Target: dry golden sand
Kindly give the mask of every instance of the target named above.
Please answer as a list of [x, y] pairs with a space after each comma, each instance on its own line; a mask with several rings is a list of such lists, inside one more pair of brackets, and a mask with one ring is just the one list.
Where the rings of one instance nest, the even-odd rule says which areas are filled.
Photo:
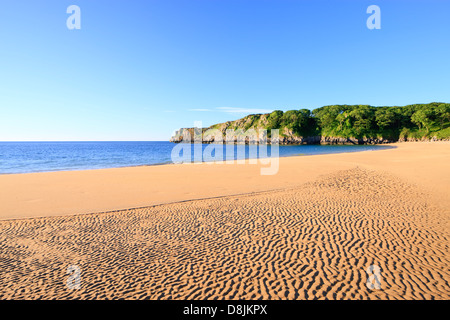
[[[217, 196], [219, 189], [199, 190], [198, 195], [206, 193], [213, 198], [104, 213], [56, 216], [53, 212], [46, 217], [21, 219], [20, 210], [14, 213], [15, 220], [8, 220], [8, 200], [0, 203], [0, 264], [0, 299], [99, 298], [162, 299], [450, 299], [448, 207], [450, 160], [448, 143], [401, 144], [397, 149], [335, 156], [334, 166], [329, 156], [301, 157], [281, 160], [279, 176], [267, 178], [275, 182], [265, 188], [280, 190], [264, 192], [264, 185], [248, 186], [248, 194]], [[81, 290], [69, 290], [66, 286], [68, 265], [78, 265], [81, 269]], [[381, 290], [369, 290], [366, 285], [368, 277], [366, 270], [371, 264], [381, 267]], [[238, 191], [245, 191], [246, 181], [232, 174], [240, 171], [233, 166], [229, 166]], [[193, 171], [209, 170], [217, 166], [184, 166], [188, 176]], [[12, 175], [8, 181], [26, 178], [33, 182], [33, 175]], [[173, 199], [185, 200], [174, 189]], [[167, 181], [159, 183], [163, 190], [172, 181]], [[291, 177], [284, 170], [292, 164]], [[266, 178], [254, 177], [256, 184]], [[73, 189], [74, 183], [65, 181]], [[110, 169], [109, 174], [120, 172]]]

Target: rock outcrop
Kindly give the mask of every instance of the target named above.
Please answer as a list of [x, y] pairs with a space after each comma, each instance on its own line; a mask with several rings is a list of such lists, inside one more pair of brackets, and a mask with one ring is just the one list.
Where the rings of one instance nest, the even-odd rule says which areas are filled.
[[[424, 138], [415, 138], [407, 136], [412, 134], [417, 136], [417, 131], [407, 127], [402, 129], [390, 130], [373, 129], [364, 131], [349, 129], [347, 125], [347, 130], [333, 128], [330, 124], [326, 130], [321, 125], [321, 120], [303, 109], [299, 111], [292, 110], [287, 112], [283, 115], [282, 111], [275, 111], [269, 114], [251, 114], [237, 120], [216, 124], [206, 128], [181, 128], [171, 137], [170, 142], [179, 143], [183, 142], [188, 143], [198, 142], [203, 143], [234, 143], [238, 144], [263, 143], [277, 143], [284, 145], [318, 144], [337, 145], [371, 145], [398, 142], [450, 140], [447, 134], [438, 132], [438, 136], [446, 138], [430, 137], [436, 133], [426, 134]], [[342, 106], [340, 114], [349, 113], [341, 117], [339, 126], [351, 116], [347, 109], [352, 106]], [[278, 135], [273, 135], [265, 128], [279, 128]], [[375, 119], [364, 119], [363, 123], [372, 123], [373, 128]], [[351, 110], [367, 110], [360, 106], [356, 106]], [[344, 137], [355, 135], [358, 137]], [[382, 135], [390, 137], [385, 139]]]
[[450, 139], [440, 139], [435, 136], [428, 138], [424, 137], [419, 139], [419, 138], [408, 137], [406, 138], [403, 137], [399, 138], [398, 142], [426, 142], [443, 141], [450, 141]]
[[[277, 142], [281, 145], [310, 145], [314, 144], [337, 145], [352, 145], [383, 144], [395, 142], [394, 140], [385, 139], [359, 138], [326, 137], [320, 136], [310, 136], [306, 137], [298, 136], [290, 132], [283, 132], [276, 140], [269, 138], [262, 133], [258, 135], [258, 131], [256, 130], [256, 135], [253, 135], [247, 131], [245, 135], [243, 130], [239, 131], [235, 131], [235, 134], [227, 136], [227, 133], [225, 129], [221, 130], [208, 128], [196, 129], [194, 132], [194, 128], [182, 128], [176, 132], [175, 135], [171, 137], [170, 142], [177, 143], [193, 143], [197, 141], [205, 144], [214, 143], [243, 143], [247, 144], [252, 143], [273, 143]], [[415, 140], [407, 139], [406, 141], [417, 141]], [[435, 141], [438, 139], [433, 139], [431, 141]]]

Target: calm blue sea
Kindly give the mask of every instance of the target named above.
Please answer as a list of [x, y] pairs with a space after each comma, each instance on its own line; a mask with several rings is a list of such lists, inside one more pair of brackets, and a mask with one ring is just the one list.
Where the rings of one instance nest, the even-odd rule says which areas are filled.
[[[177, 145], [169, 142], [156, 142], [151, 142], [0, 142], [0, 174], [26, 173], [35, 172], [70, 170], [77, 170], [149, 165], [165, 164], [172, 163], [171, 158], [172, 148]], [[304, 145], [300, 146], [279, 146], [279, 156], [311, 155], [385, 149], [388, 146], [366, 146], [362, 145], [340, 146]], [[249, 158], [249, 148], [245, 145], [246, 153], [245, 157]], [[243, 158], [235, 153], [234, 158]], [[268, 156], [272, 155], [268, 147]], [[209, 145], [202, 145], [203, 150]], [[212, 160], [207, 157], [203, 161]], [[192, 158], [194, 161], [194, 154], [192, 150]], [[225, 156], [225, 145], [223, 153]], [[195, 160], [199, 160], [198, 156]]]

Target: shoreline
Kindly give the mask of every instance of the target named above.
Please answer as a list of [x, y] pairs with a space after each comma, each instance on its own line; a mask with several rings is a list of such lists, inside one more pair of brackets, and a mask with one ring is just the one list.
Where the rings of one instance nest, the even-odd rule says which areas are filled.
[[[272, 176], [260, 176], [259, 171], [264, 165], [259, 164], [199, 163], [141, 166], [72, 171], [38, 172], [33, 173], [0, 175], [0, 192], [3, 196], [0, 202], [0, 220], [109, 212], [191, 200], [243, 194], [296, 187], [325, 175], [342, 170], [360, 167], [370, 168], [381, 171], [389, 171], [415, 183], [425, 186], [437, 195], [444, 194], [450, 183], [450, 170], [444, 164], [441, 169], [435, 165], [423, 170], [430, 158], [424, 163], [419, 158], [435, 157], [441, 164], [450, 161], [449, 142], [394, 143], [395, 148], [380, 150], [376, 153], [367, 151], [303, 156], [279, 157], [280, 165], [279, 172]], [[450, 203], [442, 196], [442, 203]]]
[[[291, 188], [194, 200], [145, 207], [107, 212], [0, 221], [0, 241], [3, 245], [1, 256], [0, 299], [60, 299], [101, 300], [108, 299], [199, 300], [219, 299], [234, 300], [309, 300], [313, 299], [348, 300], [412, 299], [416, 300], [449, 299], [449, 290], [448, 207], [438, 208], [436, 200], [419, 185], [414, 184], [390, 172], [383, 172], [367, 163], [361, 165], [360, 155], [349, 169], [337, 168], [333, 171], [305, 180]], [[67, 286], [67, 269], [72, 266], [79, 268], [81, 279], [79, 289], [74, 290]], [[379, 267], [379, 291], [367, 286], [371, 280], [370, 265]], [[440, 149], [427, 149], [427, 157], [433, 156]], [[443, 161], [436, 161], [438, 168], [442, 168]], [[397, 151], [396, 160], [403, 160]], [[389, 149], [385, 155], [394, 156]], [[402, 153], [414, 152], [413, 148]]]
[[[213, 299], [246, 300], [273, 299], [294, 300], [327, 299], [331, 300], [402, 299], [427, 300], [449, 298], [449, 230], [450, 142], [445, 143], [407, 144], [384, 150], [281, 158], [279, 172], [273, 176], [260, 176], [259, 165], [240, 165], [194, 164], [44, 173], [7, 176], [0, 176], [0, 231], [1, 256], [0, 299], [96, 299], [205, 300]], [[71, 265], [81, 269], [81, 287], [72, 291], [67, 285], [67, 270]], [[380, 268], [380, 290], [369, 290], [370, 265]]]
[[[93, 168], [71, 169], [63, 169], [36, 171], [28, 172], [6, 173], [1, 173], [0, 171], [0, 176], [5, 175], [16, 175], [31, 174], [42, 173], [65, 172], [73, 172], [98, 170], [113, 169], [133, 168], [138, 167], [151, 167], [156, 166], [171, 165], [176, 164], [171, 161], [167, 161], [167, 162], [151, 164], [132, 165], [128, 165], [116, 167]], [[358, 152], [373, 151], [380, 151], [378, 150], [364, 150], [360, 151], [348, 151], [338, 152], [311, 154], [297, 154], [279, 155], [279, 158], [293, 157], [302, 156], [314, 156], [332, 154], [342, 154]], [[213, 161], [203, 160], [200, 162], [193, 161], [189, 163], [182, 163], [185, 164], [205, 164], [225, 162], [229, 162], [238, 161], [237, 158], [233, 160]], [[375, 145], [357, 145], [363, 147], [367, 147], [371, 146], [376, 148], [381, 147], [380, 150], [385, 150], [391, 148], [395, 148], [395, 143], [389, 143], [391, 144]], [[356, 146], [351, 144], [347, 145], [342, 144], [338, 145], [330, 145], [322, 144], [316, 146], [326, 146], [341, 147]], [[252, 159], [263, 159], [272, 158], [269, 156], [267, 157], [247, 158], [243, 159], [239, 159], [239, 161]], [[280, 147], [310, 146], [314, 145], [280, 145]]]

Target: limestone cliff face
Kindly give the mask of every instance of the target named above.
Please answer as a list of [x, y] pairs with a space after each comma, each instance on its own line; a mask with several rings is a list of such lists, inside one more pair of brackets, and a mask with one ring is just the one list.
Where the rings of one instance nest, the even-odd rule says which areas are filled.
[[410, 137], [404, 138], [399, 138], [398, 142], [426, 142], [443, 141], [450, 141], [450, 139], [440, 139], [434, 136], [435, 137], [428, 138], [424, 137], [419, 139], [420, 138], [414, 138]]
[[375, 138], [353, 138], [331, 137], [321, 137], [320, 144], [328, 144], [332, 145], [341, 144], [382, 144], [396, 142], [393, 140], [386, 139], [380, 138], [381, 139]]
[[[352, 138], [334, 137], [315, 135], [305, 136], [301, 136], [297, 134], [292, 130], [286, 127], [279, 128], [279, 136], [277, 140], [270, 138], [270, 132], [263, 131], [269, 126], [268, 118], [270, 114], [263, 114], [261, 115], [250, 115], [235, 121], [229, 121], [213, 125], [207, 128], [182, 128], [175, 132], [175, 135], [171, 137], [170, 142], [177, 143], [193, 143], [197, 141], [204, 143], [243, 143], [247, 144], [252, 143], [278, 143], [282, 145], [321, 144], [339, 145], [382, 144], [395, 142], [418, 141], [435, 141], [441, 139], [433, 138], [414, 139], [412, 138], [394, 140], [382, 138]], [[234, 135], [229, 135], [231, 131]]]
[[[323, 137], [319, 135], [305, 136], [299, 136], [290, 129], [286, 127], [280, 128], [278, 140], [267, 136], [268, 132], [263, 132], [268, 125], [268, 114], [262, 115], [250, 115], [235, 121], [229, 121], [211, 126], [207, 128], [182, 128], [175, 132], [175, 135], [171, 137], [170, 142], [177, 143], [193, 143], [200, 140], [203, 143], [243, 143], [247, 144], [252, 143], [278, 143], [282, 145], [319, 144], [376, 144], [393, 142], [393, 141], [382, 139], [365, 139], [333, 137]], [[234, 133], [233, 135], [227, 134], [227, 129]]]
[[[247, 144], [252, 143], [279, 143], [280, 145], [325, 144], [335, 145], [348, 144], [375, 144], [390, 143], [395, 141], [385, 139], [351, 138], [334, 137], [310, 136], [305, 137], [297, 135], [291, 130], [285, 127], [280, 130], [278, 140], [266, 136], [267, 132], [264, 132], [264, 127], [256, 126], [249, 127], [249, 121], [244, 118], [236, 121], [231, 121], [219, 124], [206, 128], [182, 128], [175, 132], [175, 135], [170, 138], [170, 142], [177, 143], [193, 143], [196, 141], [207, 144], [212, 143], [243, 143]], [[227, 134], [227, 129], [235, 133], [233, 135]]]
[[181, 128], [175, 132], [175, 135], [171, 137], [169, 141], [172, 142], [176, 143], [185, 142], [194, 142], [194, 128]]

